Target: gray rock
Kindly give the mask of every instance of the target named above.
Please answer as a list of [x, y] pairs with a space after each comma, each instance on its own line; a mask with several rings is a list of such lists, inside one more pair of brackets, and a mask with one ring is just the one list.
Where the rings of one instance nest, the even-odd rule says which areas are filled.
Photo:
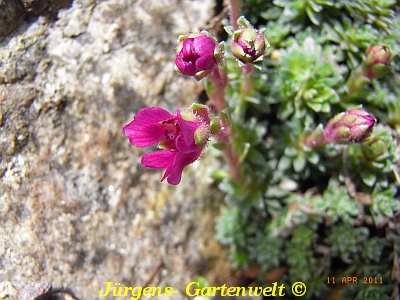
[[54, 17], [59, 9], [67, 7], [71, 5], [72, 0], [0, 0], [0, 37], [6, 36], [19, 26], [25, 21], [28, 21], [36, 17], [40, 14], [44, 14], [50, 17]]
[[22, 5], [24, 9], [27, 13], [38, 14], [42, 13], [48, 6], [49, 2], [48, 0], [21, 0]]
[[24, 11], [22, 6], [19, 1], [11, 0], [0, 0], [0, 37], [6, 35], [17, 27], [21, 23], [24, 16]]
[[[75, 0], [70, 7], [59, 10], [56, 20], [44, 14], [31, 22], [25, 21], [10, 35], [0, 40], [0, 178], [0, 299], [14, 298], [17, 292], [30, 284], [41, 282], [51, 282], [54, 289], [70, 291], [79, 299], [107, 299], [99, 296], [99, 291], [110, 281], [126, 286], [156, 285], [173, 287], [181, 291], [174, 299], [185, 299], [184, 288], [203, 267], [205, 262], [217, 259], [223, 252], [213, 240], [213, 222], [222, 198], [210, 188], [209, 174], [219, 162], [206, 153], [200, 162], [185, 169], [182, 183], [176, 187], [160, 182], [163, 172], [145, 169], [140, 164], [141, 155], [150, 150], [133, 147], [121, 130], [139, 110], [147, 106], [160, 106], [172, 112], [179, 108], [187, 107], [197, 100], [202, 85], [190, 78], [184, 78], [173, 71], [174, 48], [177, 37], [204, 24], [211, 15], [213, 0], [150, 0], [111, 0], [105, 1]], [[17, 14], [23, 9], [39, 15], [44, 1], [25, 0], [21, 6], [7, 6], [8, 14]], [[14, 25], [7, 25], [2, 33], [9, 32]], [[58, 1], [47, 1], [49, 7]], [[1, 22], [11, 21], [8, 17]]]

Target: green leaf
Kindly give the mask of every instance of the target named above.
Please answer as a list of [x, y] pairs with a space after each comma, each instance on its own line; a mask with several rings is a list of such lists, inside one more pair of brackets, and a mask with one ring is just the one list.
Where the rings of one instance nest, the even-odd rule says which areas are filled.
[[250, 143], [246, 143], [248, 142], [241, 144], [241, 149], [239, 151], [239, 162], [243, 162], [245, 159], [248, 153], [251, 146]]
[[299, 173], [304, 170], [304, 169], [306, 165], [306, 159], [300, 156], [298, 156], [294, 158], [293, 163], [293, 168], [297, 174], [298, 173]]
[[315, 165], [317, 165], [319, 163], [320, 159], [319, 155], [315, 152], [312, 152], [310, 156], [308, 157], [308, 161]]
[[367, 241], [365, 248], [364, 246], [364, 251], [362, 252], [362, 256], [369, 262], [374, 262], [378, 263], [381, 261], [381, 257], [383, 249], [387, 244], [387, 242], [384, 238], [373, 237]]
[[284, 171], [290, 168], [292, 164], [291, 161], [291, 159], [285, 156], [282, 156], [280, 160], [279, 161], [277, 168], [280, 170]]
[[210, 176], [214, 179], [220, 180], [225, 178], [229, 178], [231, 177], [229, 172], [228, 172], [224, 170], [216, 170], [212, 172]]
[[322, 109], [322, 104], [320, 103], [310, 102], [306, 102], [306, 105], [310, 108], [316, 112], [320, 112]]
[[360, 172], [360, 174], [364, 183], [368, 186], [373, 187], [376, 182], [376, 175], [372, 173], [362, 172]]
[[292, 104], [293, 103], [288, 102], [280, 105], [277, 115], [279, 119], [284, 120], [288, 118], [294, 112], [294, 108]]
[[260, 16], [264, 19], [267, 20], [275, 20], [279, 18], [279, 17], [282, 13], [282, 9], [278, 7], [273, 7], [264, 12], [261, 12]]
[[321, 23], [321, 15], [318, 11], [314, 11], [312, 8], [308, 7], [306, 7], [306, 11], [309, 18], [313, 24], [319, 26]]
[[209, 283], [207, 279], [203, 276], [196, 276], [194, 279], [194, 281], [199, 283], [198, 288], [202, 288], [210, 286], [209, 285]]
[[284, 151], [284, 154], [289, 157], [295, 157], [298, 153], [298, 151], [293, 147], [289, 147], [291, 146], [287, 147], [286, 147]]
[[231, 258], [235, 266], [239, 266], [242, 267], [247, 266], [248, 262], [248, 257], [249, 255], [247, 251], [243, 250], [239, 250], [237, 251], [233, 251], [235, 252], [231, 253]]

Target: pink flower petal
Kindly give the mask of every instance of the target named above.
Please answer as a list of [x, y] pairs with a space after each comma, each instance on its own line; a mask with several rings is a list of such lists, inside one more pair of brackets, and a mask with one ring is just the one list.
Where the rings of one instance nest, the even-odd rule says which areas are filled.
[[145, 108], [140, 111], [139, 112], [135, 117], [135, 118], [139, 123], [144, 125], [147, 124], [151, 124], [155, 122], [159, 122], [168, 119], [176, 117], [164, 109], [157, 107], [148, 107], [150, 108]]
[[200, 149], [196, 146], [194, 138], [194, 134], [196, 130], [199, 126], [200, 125], [200, 121], [198, 122], [194, 122], [185, 120], [181, 118], [180, 112], [178, 109], [177, 114], [177, 116], [179, 124], [182, 134], [176, 141], [176, 146], [179, 152], [184, 153], [188, 153], [199, 150]]
[[[144, 155], [141, 161], [143, 167], [158, 169], [166, 169], [161, 181], [167, 178], [168, 183], [175, 185], [179, 184], [181, 180], [183, 169], [188, 165], [192, 163], [199, 158], [203, 149], [196, 146], [194, 135], [199, 126], [206, 126], [210, 122], [207, 111], [202, 111], [200, 108], [198, 112], [185, 111], [184, 120], [179, 110], [173, 115], [163, 109], [156, 107], [142, 109], [135, 117], [134, 120], [123, 128], [124, 133], [129, 139], [132, 144], [141, 147], [146, 147], [157, 143], [165, 150], [151, 152]], [[206, 121], [200, 116], [198, 116], [203, 114], [207, 116]]]
[[192, 48], [192, 52], [198, 54], [196, 55], [201, 56], [209, 54], [214, 54], [214, 51], [216, 46], [216, 42], [211, 38], [205, 35], [201, 35], [194, 38], [194, 39], [191, 46]]
[[168, 150], [162, 150], [160, 151], [156, 151], [145, 154], [142, 158], [141, 162], [143, 166], [144, 167], [157, 169], [161, 169], [169, 167], [173, 162], [177, 153], [178, 152], [172, 152]]
[[[206, 76], [217, 64], [216, 57], [215, 59], [214, 52], [218, 42], [205, 34], [197, 34], [187, 38], [185, 40], [180, 42], [178, 51], [175, 61], [176, 66], [180, 70], [183, 75], [190, 76], [195, 76], [198, 80]], [[205, 72], [200, 74], [198, 74], [199, 72]]]
[[124, 133], [129, 139], [131, 144], [135, 145], [139, 147], [145, 147], [153, 145], [164, 139], [164, 127], [158, 123], [167, 120], [172, 119], [177, 117], [158, 107], [152, 107], [150, 108], [146, 108], [142, 110], [135, 116], [133, 121], [125, 126], [123, 129]]
[[213, 53], [209, 53], [211, 54], [206, 54], [200, 57], [196, 60], [195, 65], [195, 69], [199, 71], [200, 70], [207, 70], [211, 69], [216, 65], [216, 61]]
[[202, 151], [200, 150], [196, 152], [192, 152], [188, 154], [183, 154], [179, 152], [178, 151], [173, 162], [167, 169], [162, 180], [164, 180], [167, 176], [167, 181], [169, 184], [176, 185], [180, 183], [182, 175], [183, 169], [190, 164], [197, 160], [200, 155]]
[[195, 63], [189, 60], [184, 60], [183, 58], [183, 54], [182, 52], [178, 55], [177, 56], [175, 62], [176, 65], [183, 75], [189, 76], [193, 76], [196, 74]]
[[183, 41], [183, 43], [182, 52], [184, 56], [189, 56], [189, 57], [193, 56], [193, 51], [192, 51], [194, 40], [194, 38], [187, 38], [187, 39]]

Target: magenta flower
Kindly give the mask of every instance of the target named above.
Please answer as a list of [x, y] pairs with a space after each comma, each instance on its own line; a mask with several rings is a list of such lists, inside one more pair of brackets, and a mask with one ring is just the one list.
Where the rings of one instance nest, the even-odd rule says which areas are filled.
[[188, 35], [189, 36], [179, 36], [178, 45], [176, 48], [176, 55], [175, 64], [178, 70], [185, 76], [193, 76], [199, 80], [210, 74], [214, 68], [218, 65], [221, 59], [221, 50], [217, 41], [209, 33], [201, 32]]
[[210, 136], [210, 125], [209, 110], [205, 106], [197, 105], [195, 109], [182, 111], [177, 110], [175, 116], [166, 111], [158, 107], [146, 108], [142, 110], [135, 116], [134, 120], [123, 128], [124, 133], [129, 139], [131, 144], [141, 147], [145, 147], [157, 144], [162, 150], [148, 153], [143, 156], [141, 162], [144, 167], [158, 169], [166, 169], [162, 181], [166, 178], [169, 184], [176, 185], [180, 183], [183, 169], [198, 159], [206, 145]]

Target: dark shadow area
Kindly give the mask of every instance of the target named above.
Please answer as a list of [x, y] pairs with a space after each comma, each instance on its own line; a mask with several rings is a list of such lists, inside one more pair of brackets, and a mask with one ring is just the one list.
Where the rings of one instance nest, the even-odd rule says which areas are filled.
[[46, 16], [51, 23], [56, 20], [57, 14], [60, 9], [70, 7], [73, 1], [74, 0], [0, 0], [0, 39], [7, 36], [25, 22], [32, 22], [36, 20], [39, 15]]

